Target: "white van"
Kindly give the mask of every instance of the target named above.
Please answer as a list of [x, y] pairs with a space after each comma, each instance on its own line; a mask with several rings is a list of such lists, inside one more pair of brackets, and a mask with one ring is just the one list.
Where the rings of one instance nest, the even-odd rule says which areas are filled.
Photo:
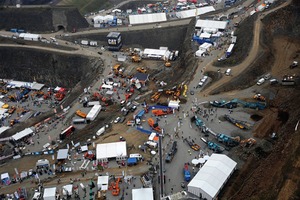
[[158, 145], [156, 142], [148, 141], [147, 140], [146, 145], [147, 145], [152, 148], [157, 148], [157, 144]]
[[139, 160], [143, 158], [144, 157], [140, 154], [130, 154], [129, 157], [132, 158], [137, 158]]
[[231, 69], [230, 68], [225, 71], [225, 75], [230, 76], [231, 74]]
[[264, 80], [266, 79], [262, 78], [257, 81], [257, 85], [261, 85], [266, 81]]

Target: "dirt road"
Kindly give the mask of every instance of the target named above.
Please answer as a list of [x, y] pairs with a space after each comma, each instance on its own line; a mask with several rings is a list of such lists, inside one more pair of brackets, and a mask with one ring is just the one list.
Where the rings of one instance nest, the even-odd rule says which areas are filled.
[[[220, 87], [231, 80], [235, 77], [238, 76], [249, 66], [257, 59], [258, 53], [260, 49], [260, 35], [262, 24], [261, 19], [262, 19], [267, 15], [270, 13], [275, 11], [288, 5], [293, 1], [290, 0], [273, 9], [263, 13], [264, 14], [259, 13], [258, 12], [259, 16], [255, 22], [255, 27], [253, 31], [254, 37], [252, 47], [249, 53], [249, 56], [240, 64], [233, 67], [232, 70], [233, 77], [228, 77], [221, 79], [213, 84], [213, 85], [209, 87], [203, 91], [202, 95], [210, 94], [213, 90]], [[213, 67], [212, 62], [205, 68], [209, 71], [218, 71]]]

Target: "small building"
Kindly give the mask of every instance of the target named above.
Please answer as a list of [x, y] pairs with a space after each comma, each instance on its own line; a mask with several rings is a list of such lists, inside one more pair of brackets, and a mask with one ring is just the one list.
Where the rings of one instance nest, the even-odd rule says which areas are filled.
[[206, 43], [207, 42], [203, 43], [203, 44], [199, 46], [199, 50], [197, 51], [196, 52], [196, 56], [200, 57], [204, 55], [209, 52], [212, 45], [211, 43]]
[[123, 159], [125, 159], [127, 156], [127, 152], [126, 141], [122, 141], [118, 142], [108, 143], [101, 144], [97, 144], [96, 151], [96, 159], [99, 161], [108, 161], [108, 159], [115, 158], [118, 160]]
[[171, 56], [171, 52], [167, 49], [152, 49], [146, 48], [142, 53], [142, 57], [146, 59], [152, 59], [165, 60], [169, 60], [170, 56]]
[[98, 176], [97, 184], [98, 190], [103, 191], [104, 191], [108, 190], [109, 176]]
[[119, 32], [111, 32], [107, 35], [108, 49], [111, 51], [118, 51], [120, 50], [122, 46], [122, 42], [121, 33]]
[[153, 193], [153, 188], [142, 188], [138, 189], [132, 189], [132, 200], [154, 200]]
[[193, 178], [188, 185], [188, 192], [193, 194], [202, 199], [213, 200], [217, 199], [217, 197], [221, 190], [224, 186], [236, 168], [237, 163], [224, 154], [212, 154], [203, 166]]

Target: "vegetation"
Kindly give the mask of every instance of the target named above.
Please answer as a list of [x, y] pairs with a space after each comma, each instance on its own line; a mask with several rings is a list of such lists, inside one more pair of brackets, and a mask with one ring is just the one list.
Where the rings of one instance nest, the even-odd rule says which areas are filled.
[[95, 12], [100, 10], [105, 9], [112, 6], [110, 1], [104, 0], [63, 0], [58, 4], [61, 5], [71, 5], [77, 8], [81, 14], [86, 14], [91, 12]]

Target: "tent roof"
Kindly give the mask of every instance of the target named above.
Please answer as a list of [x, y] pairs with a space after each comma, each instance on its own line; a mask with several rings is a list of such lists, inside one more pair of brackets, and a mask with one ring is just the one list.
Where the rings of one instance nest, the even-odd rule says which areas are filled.
[[126, 141], [124, 142], [117, 142], [111, 143], [97, 144], [96, 153], [96, 158], [99, 159], [108, 158], [112, 158], [120, 156], [127, 156], [127, 154]]
[[18, 140], [33, 133], [34, 131], [30, 128], [25, 128], [27, 129], [22, 130], [24, 131], [18, 132], [14, 135], [12, 137], [16, 142]]
[[201, 191], [202, 190], [213, 198], [217, 195], [219, 191], [237, 165], [238, 164], [227, 156], [222, 154], [212, 154], [210, 158], [208, 160], [195, 176], [188, 185], [188, 187], [201, 188]]
[[22, 33], [18, 36], [22, 38], [28, 37], [26, 38], [36, 38], [37, 39], [41, 37], [41, 35], [28, 33]]
[[208, 6], [206, 7], [198, 8], [196, 9], [192, 9], [176, 12], [176, 16], [179, 18], [186, 18], [195, 17], [197, 14], [197, 16], [202, 15], [209, 12], [214, 11], [215, 11], [214, 7], [212, 6]]
[[212, 46], [212, 44], [208, 43], [204, 43], [199, 47], [207, 49], [208, 48]]
[[31, 86], [31, 89], [36, 90], [41, 90], [44, 86], [44, 84], [36, 83], [38, 82], [33, 82]]
[[142, 188], [138, 189], [132, 189], [132, 200], [142, 200], [140, 199], [147, 200], [151, 200], [155, 199], [153, 197], [153, 188]]
[[[108, 190], [109, 176], [98, 176], [98, 178], [97, 185], [101, 185], [101, 190]], [[98, 189], [100, 189], [99, 187]]]
[[206, 28], [221, 29], [225, 29], [227, 25], [227, 21], [220, 21], [208, 20], [204, 20], [198, 19], [200, 20], [197, 20], [196, 24], [196, 28]]
[[0, 135], [7, 130], [11, 128], [11, 127], [6, 126], [2, 126], [1, 128], [0, 126]]
[[46, 197], [55, 197], [56, 193], [56, 187], [51, 187], [53, 188], [46, 188], [44, 189], [44, 193], [43, 197], [45, 198]]
[[9, 178], [9, 174], [8, 173], [4, 173], [2, 174], [1, 175], [1, 180], [8, 178]]
[[72, 194], [73, 189], [73, 185], [69, 184], [67, 185], [65, 185], [61, 188], [63, 188], [63, 194], [65, 195], [68, 193], [66, 192], [67, 190], [69, 195]]
[[67, 159], [68, 155], [68, 150], [70, 149], [59, 149], [57, 153], [57, 160], [63, 159]]
[[133, 24], [138, 24], [153, 23], [167, 21], [166, 14], [167, 13], [152, 13], [150, 14], [145, 14], [133, 15], [129, 15], [129, 20], [130, 24], [135, 25]]
[[201, 33], [199, 37], [202, 38], [210, 38], [211, 36], [211, 34], [204, 32], [205, 33]]

